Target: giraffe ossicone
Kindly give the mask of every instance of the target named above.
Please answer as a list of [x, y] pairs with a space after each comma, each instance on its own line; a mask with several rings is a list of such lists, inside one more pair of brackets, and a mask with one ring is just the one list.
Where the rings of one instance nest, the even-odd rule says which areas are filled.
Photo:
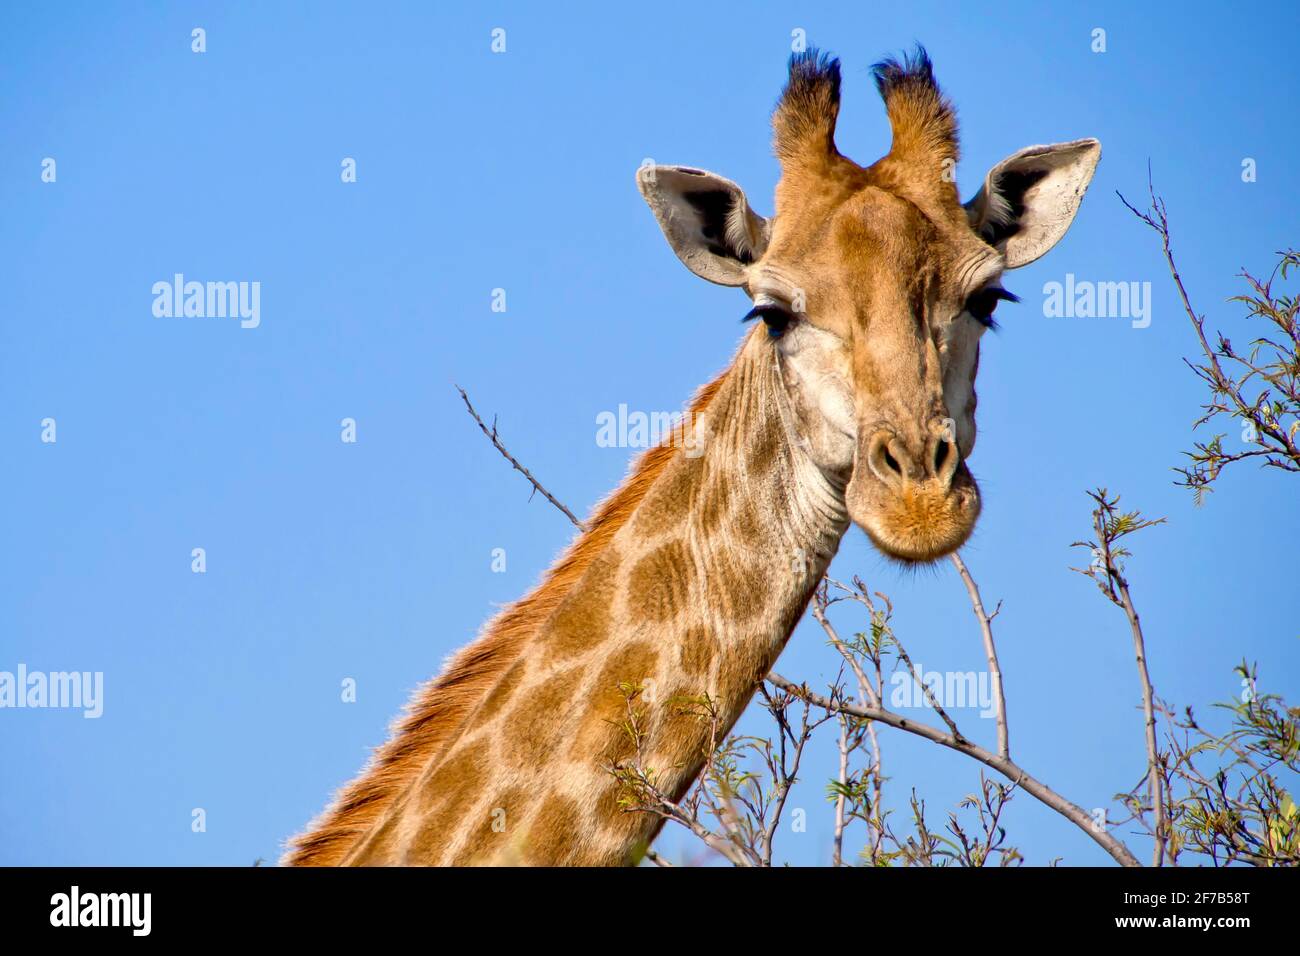
[[535, 590], [502, 612], [419, 691], [367, 768], [292, 846], [284, 861], [296, 865], [628, 864], [635, 861], [660, 830], [661, 818], [637, 810], [629, 793], [648, 770], [659, 793], [676, 801], [693, 785], [714, 743], [732, 727], [782, 650], [851, 523], [858, 525], [884, 554], [903, 562], [931, 562], [961, 547], [980, 515], [979, 491], [966, 463], [975, 446], [975, 383], [981, 335], [991, 326], [1003, 272], [1034, 262], [1060, 240], [1073, 220], [1101, 153], [1096, 139], [1025, 148], [992, 167], [975, 197], [962, 204], [952, 172], [959, 155], [956, 116], [920, 51], [873, 68], [894, 137], [887, 155], [866, 168], [841, 155], [833, 141], [840, 103], [840, 63], [813, 50], [795, 55], [771, 124], [781, 170], [772, 217], [758, 215], [735, 182], [693, 167], [642, 164], [635, 179], [673, 251], [697, 276], [747, 292], [755, 321], [730, 366], [697, 395], [674, 435], [644, 453]]

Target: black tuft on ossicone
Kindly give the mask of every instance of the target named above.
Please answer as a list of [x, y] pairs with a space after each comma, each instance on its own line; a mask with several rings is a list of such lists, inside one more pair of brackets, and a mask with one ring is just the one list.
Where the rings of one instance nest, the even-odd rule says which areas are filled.
[[818, 98], [824, 93], [828, 94], [830, 102], [838, 104], [840, 99], [841, 69], [839, 59], [811, 47], [804, 51], [792, 53], [789, 62], [789, 78], [784, 96], [800, 99]]
[[840, 103], [841, 73], [839, 59], [813, 48], [792, 54], [789, 61], [789, 76], [773, 116], [774, 137], [777, 154], [784, 161], [801, 157], [825, 156], [834, 152], [833, 136]]
[[933, 65], [925, 48], [919, 42], [912, 52], [903, 54], [901, 58], [888, 58], [873, 65], [872, 73], [880, 94], [886, 98], [895, 90], [906, 85], [918, 84], [933, 87], [937, 86], [933, 72]]

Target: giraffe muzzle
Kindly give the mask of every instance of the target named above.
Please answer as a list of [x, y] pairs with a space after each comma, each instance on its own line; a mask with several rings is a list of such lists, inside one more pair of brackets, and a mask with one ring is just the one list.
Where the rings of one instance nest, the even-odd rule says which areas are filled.
[[961, 546], [972, 533], [980, 511], [980, 498], [977, 485], [966, 466], [955, 442], [941, 433], [908, 441], [889, 430], [874, 430], [859, 446], [853, 473], [846, 489], [846, 502], [851, 519], [865, 531], [876, 547], [888, 556], [909, 563], [927, 563], [946, 556]]

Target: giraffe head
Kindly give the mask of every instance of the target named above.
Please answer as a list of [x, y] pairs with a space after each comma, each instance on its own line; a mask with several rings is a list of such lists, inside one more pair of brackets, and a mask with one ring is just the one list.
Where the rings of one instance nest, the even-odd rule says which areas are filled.
[[848, 514], [885, 554], [909, 562], [932, 561], [960, 547], [974, 527], [980, 508], [979, 490], [965, 463], [975, 444], [975, 381], [980, 340], [1000, 299], [1015, 299], [1000, 286], [1003, 272], [1026, 265], [1047, 252], [1068, 230], [1100, 156], [1095, 139], [1022, 149], [993, 167], [976, 196], [962, 205], [954, 182], [958, 143], [955, 113], [934, 80], [929, 58], [920, 50], [913, 56], [879, 63], [873, 71], [893, 131], [890, 152], [867, 168], [839, 154], [834, 142], [840, 91], [839, 62], [812, 51], [792, 56], [789, 79], [773, 115], [774, 146], [782, 168], [771, 219], [755, 214], [738, 185], [711, 173], [682, 166], [643, 166], [638, 184], [678, 257], [696, 274], [715, 283], [743, 287], [754, 303], [748, 317], [763, 320], [793, 415], [794, 436], [822, 469], [844, 481]]

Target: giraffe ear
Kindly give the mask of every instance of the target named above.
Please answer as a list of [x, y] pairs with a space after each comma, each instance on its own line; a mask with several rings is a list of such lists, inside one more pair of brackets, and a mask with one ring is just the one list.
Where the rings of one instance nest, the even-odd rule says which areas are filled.
[[673, 251], [692, 272], [709, 281], [728, 286], [744, 285], [749, 265], [762, 257], [769, 238], [770, 223], [751, 209], [742, 190], [735, 183], [711, 173], [684, 166], [644, 165], [637, 172], [638, 188], [653, 212]]
[[1083, 139], [1067, 143], [1024, 148], [993, 167], [977, 195], [965, 205], [971, 226], [984, 241], [1003, 252], [1006, 269], [1014, 269], [1032, 262], [1050, 250], [1068, 230], [1091, 180], [1101, 153], [1100, 143], [1094, 139]]

